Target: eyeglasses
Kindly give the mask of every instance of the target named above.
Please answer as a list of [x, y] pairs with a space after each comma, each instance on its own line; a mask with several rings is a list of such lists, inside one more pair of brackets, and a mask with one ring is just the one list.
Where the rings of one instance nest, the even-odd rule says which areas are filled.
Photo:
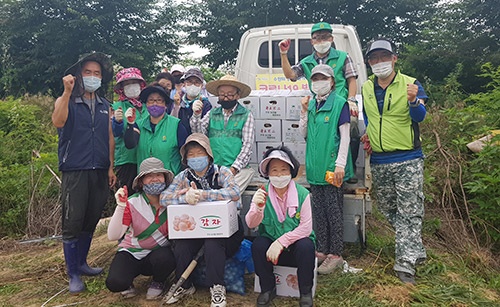
[[386, 62], [392, 59], [392, 53], [388, 52], [384, 52], [382, 53], [374, 54], [370, 54], [367, 58], [369, 62]]
[[147, 105], [151, 105], [155, 104], [156, 105], [163, 105], [165, 104], [165, 100], [161, 98], [157, 98], [159, 99], [148, 99], [147, 101]]
[[312, 35], [312, 40], [317, 41], [325, 41], [332, 37], [332, 35], [330, 34], [323, 34], [319, 35], [320, 34], [313, 36]]
[[238, 93], [219, 93], [218, 98], [219, 96], [219, 100], [223, 100], [227, 99], [229, 100], [233, 100]]

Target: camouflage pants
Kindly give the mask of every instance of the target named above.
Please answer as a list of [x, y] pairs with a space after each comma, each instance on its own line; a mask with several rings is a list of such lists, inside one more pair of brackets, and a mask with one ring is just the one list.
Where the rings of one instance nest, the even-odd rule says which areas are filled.
[[418, 260], [426, 259], [426, 252], [422, 242], [421, 233], [424, 210], [423, 179], [423, 159], [414, 159], [414, 160], [385, 164], [372, 164], [373, 189], [377, 202], [377, 207], [385, 216], [395, 230], [395, 261], [394, 270], [415, 274], [415, 265]]

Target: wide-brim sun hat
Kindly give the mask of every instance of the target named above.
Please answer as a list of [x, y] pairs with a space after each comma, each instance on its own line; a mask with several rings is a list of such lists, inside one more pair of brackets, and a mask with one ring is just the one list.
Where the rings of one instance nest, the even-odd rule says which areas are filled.
[[239, 91], [239, 97], [242, 98], [246, 97], [251, 93], [251, 89], [248, 85], [237, 80], [235, 76], [230, 75], [226, 75], [217, 80], [211, 81], [206, 84], [206, 88], [209, 93], [213, 95], [218, 96], [218, 89], [220, 86], [227, 85], [232, 86], [238, 89]]
[[213, 154], [210, 146], [210, 142], [208, 137], [204, 134], [200, 133], [192, 133], [186, 140], [184, 144], [181, 148], [180, 150], [182, 162], [185, 165], [187, 165], [186, 151], [185, 148], [189, 143], [194, 142], [198, 144], [205, 149], [205, 150], [210, 158], [211, 156], [212, 162], [214, 159]]
[[119, 71], [116, 75], [116, 84], [114, 87], [114, 91], [118, 93], [118, 90], [121, 89], [121, 83], [128, 80], [136, 80], [140, 82], [141, 88], [145, 88], [146, 84], [145, 80], [143, 79], [141, 71], [137, 68], [133, 67], [128, 67], [130, 68], [125, 68]]
[[113, 77], [113, 67], [112, 62], [109, 55], [105, 54], [101, 52], [92, 52], [80, 56], [79, 60], [67, 69], [64, 74], [66, 75], [70, 74], [76, 76], [79, 71], [82, 67], [82, 63], [90, 61], [94, 61], [100, 64], [102, 77], [102, 82], [105, 83], [109, 82]]
[[134, 179], [132, 186], [133, 189], [136, 189], [140, 179], [148, 174], [157, 173], [163, 173], [165, 176], [165, 181], [167, 188], [173, 180], [174, 174], [169, 170], [165, 169], [162, 161], [154, 157], [151, 157], [146, 159], [140, 164], [139, 173]]
[[267, 178], [269, 177], [268, 172], [268, 165], [272, 159], [278, 159], [290, 165], [292, 169], [296, 169], [287, 153], [277, 148], [269, 153], [270, 154], [259, 163], [259, 172], [263, 177]]
[[159, 93], [164, 99], [166, 104], [169, 104], [171, 101], [170, 97], [167, 93], [163, 87], [157, 85], [153, 85], [147, 87], [142, 90], [139, 96], [139, 100], [144, 104], [146, 104], [148, 99], [149, 95], [153, 93]]

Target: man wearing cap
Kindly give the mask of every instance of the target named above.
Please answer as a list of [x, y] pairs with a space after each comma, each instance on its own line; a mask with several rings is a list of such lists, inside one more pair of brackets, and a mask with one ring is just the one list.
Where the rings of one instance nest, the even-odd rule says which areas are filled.
[[121, 69], [116, 75], [116, 84], [113, 91], [119, 95], [119, 101], [113, 103], [114, 114], [112, 121], [113, 134], [115, 139], [115, 170], [118, 181], [118, 186], [127, 185], [128, 191], [133, 192], [132, 183], [137, 173], [137, 158], [135, 149], [126, 149], [123, 138], [125, 130], [123, 118], [124, 112], [130, 108], [135, 108], [137, 120], [148, 116], [147, 110], [139, 99], [140, 92], [145, 88], [146, 84], [139, 69], [134, 67]]
[[171, 116], [166, 113], [167, 105], [171, 102], [166, 91], [160, 85], [155, 85], [144, 88], [139, 97], [142, 103], [146, 105], [149, 115], [136, 122], [136, 114], [134, 108], [128, 108], [125, 114], [127, 121], [127, 125], [124, 138], [126, 148], [131, 149], [137, 147], [137, 166], [149, 157], [155, 157], [161, 160], [164, 164], [165, 168], [176, 174], [181, 171], [181, 165], [179, 149], [184, 143], [188, 135], [186, 130], [178, 118]]
[[[240, 201], [240, 191], [229, 168], [215, 164], [215, 158], [208, 138], [205, 134], [197, 133], [192, 133], [180, 150], [182, 162], [187, 168], [176, 176], [167, 190], [161, 194], [160, 202], [162, 206], [176, 205], [180, 203], [195, 205], [199, 202], [225, 200]], [[204, 246], [204, 256], [206, 264], [206, 277], [207, 283], [210, 287], [212, 307], [226, 307], [226, 291], [224, 278], [225, 262], [237, 252], [244, 237], [242, 223], [238, 215], [238, 231], [228, 238], [216, 238], [175, 240], [174, 251], [177, 263], [176, 270], [176, 278], [179, 279], [199, 250]], [[183, 297], [195, 293], [195, 288], [190, 277], [189, 277], [166, 303], [172, 304], [178, 301]]]
[[367, 46], [366, 59], [372, 70], [373, 74], [362, 86], [362, 91], [365, 113], [366, 133], [362, 138], [367, 152], [371, 154], [370, 160], [373, 182], [373, 191], [376, 197], [378, 209], [384, 214], [395, 230], [396, 235], [395, 258], [394, 270], [402, 282], [406, 283], [415, 284], [415, 266], [426, 259], [426, 252], [421, 239], [422, 220], [424, 213], [423, 174], [423, 161], [424, 157], [421, 146], [419, 123], [425, 119], [426, 111], [424, 103], [428, 98], [420, 82], [414, 78], [395, 71], [394, 67], [397, 60], [394, 43], [385, 38], [380, 38], [373, 41]]
[[202, 96], [201, 92], [204, 82], [203, 74], [199, 68], [190, 68], [181, 79], [184, 83], [185, 95], [183, 95], [179, 104], [172, 104], [173, 109], [171, 110], [170, 115], [179, 118], [189, 134], [191, 134], [190, 119], [193, 114], [192, 106], [195, 101], [200, 101], [202, 104], [202, 111], [201, 116], [203, 117], [212, 107], [212, 106], [207, 97]]
[[312, 69], [311, 76], [311, 90], [315, 95], [311, 102], [308, 95], [302, 101], [302, 107], [299, 124], [302, 134], [306, 140], [306, 173], [312, 196], [313, 219], [315, 224], [317, 258], [321, 264], [318, 268], [318, 273], [327, 274], [343, 264], [342, 254], [343, 250], [343, 183], [353, 176], [351, 157], [349, 153], [350, 113], [345, 98], [337, 94], [335, 87], [334, 71], [328, 64], [319, 64]]
[[133, 187], [138, 193], [130, 193], [125, 185], [120, 188], [115, 195], [117, 205], [108, 227], [108, 239], [114, 241], [123, 238], [119, 245], [119, 249], [111, 263], [106, 283], [107, 288], [113, 292], [121, 292], [123, 298], [130, 298], [137, 295], [137, 291], [132, 281], [139, 275], [153, 276], [147, 291], [146, 300], [158, 299], [163, 292], [166, 280], [175, 268], [175, 258], [168, 239], [167, 214], [166, 208], [162, 207], [159, 200], [161, 192], [165, 190], [173, 180], [173, 173], [165, 168], [163, 164], [159, 159], [152, 157], [143, 161], [140, 166], [140, 171], [133, 181]]
[[174, 81], [173, 87], [170, 93], [170, 97], [175, 103], [179, 103], [182, 96], [184, 94], [182, 90], [183, 88], [183, 83], [181, 79], [185, 72], [185, 69], [183, 65], [179, 64], [174, 64], [171, 68], [170, 73], [173, 77]]
[[[332, 45], [333, 41], [332, 28], [330, 24], [325, 22], [321, 22], [313, 25], [311, 32], [311, 43], [315, 51], [292, 67], [290, 64], [287, 56], [290, 46], [290, 39], [282, 40], [279, 44], [282, 67], [285, 76], [293, 81], [305, 76], [311, 89], [311, 82], [312, 68], [319, 64], [327, 64], [333, 68], [336, 87], [336, 93], [348, 100], [351, 116], [351, 146], [353, 158], [353, 168], [358, 154], [359, 141], [358, 118], [358, 110], [356, 98], [357, 87], [356, 80], [358, 76], [352, 60], [346, 52], [335, 49]], [[353, 176], [351, 183], [357, 182], [356, 176]]]
[[199, 132], [208, 135], [214, 155], [214, 162], [219, 165], [225, 166], [230, 168], [231, 172], [235, 175], [235, 179], [240, 188], [240, 191], [244, 191], [252, 179], [254, 172], [248, 165], [252, 151], [251, 147], [255, 137], [254, 120], [252, 113], [238, 102], [238, 99], [246, 97], [250, 94], [251, 90], [249, 86], [237, 80], [234, 76], [227, 75], [218, 80], [212, 81], [207, 84], [207, 89], [209, 93], [219, 97], [218, 103], [222, 106], [210, 110], [202, 119], [202, 104], [198, 101], [193, 104], [193, 115], [190, 123], [193, 132]]
[[64, 90], [63, 94], [56, 100], [52, 118], [53, 125], [58, 128], [59, 144], [58, 149], [59, 169], [62, 173], [62, 227], [63, 247], [66, 265], [69, 278], [69, 292], [74, 293], [85, 291], [85, 285], [81, 279], [81, 275], [93, 276], [102, 273], [102, 268], [90, 268], [86, 261], [95, 228], [101, 216], [102, 210], [109, 194], [109, 186], [115, 185], [116, 177], [113, 172], [114, 142], [109, 111], [111, 106], [108, 101], [97, 92], [101, 85], [110, 81], [113, 75], [112, 64], [109, 56], [102, 53], [96, 52], [82, 56], [77, 62], [67, 69], [63, 78]]

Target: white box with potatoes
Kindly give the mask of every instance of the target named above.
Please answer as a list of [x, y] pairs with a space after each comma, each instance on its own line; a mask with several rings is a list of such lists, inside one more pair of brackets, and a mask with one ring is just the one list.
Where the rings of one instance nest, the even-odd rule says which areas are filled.
[[186, 204], [170, 205], [167, 207], [168, 221], [168, 229], [169, 239], [183, 239], [206, 238], [228, 238], [238, 230], [238, 221], [237, 204], [233, 201], [213, 201], [211, 202], [201, 202], [195, 205]]

